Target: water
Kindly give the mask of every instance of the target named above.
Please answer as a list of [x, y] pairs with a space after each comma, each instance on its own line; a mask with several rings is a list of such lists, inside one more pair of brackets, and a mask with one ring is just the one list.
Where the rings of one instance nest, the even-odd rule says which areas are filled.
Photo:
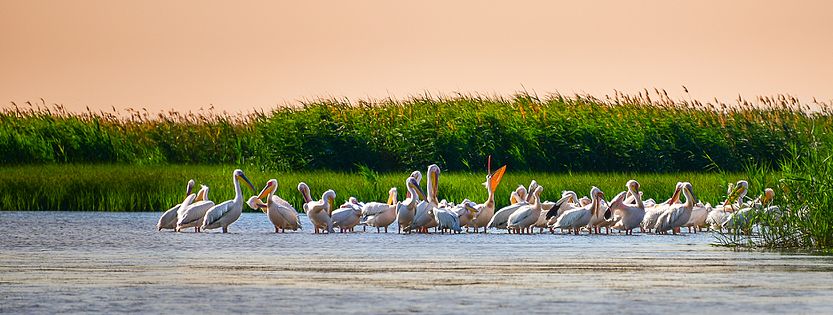
[[249, 312], [254, 313], [381, 313], [398, 314], [420, 312], [447, 313], [515, 313], [521, 310], [536, 313], [624, 313], [825, 313], [833, 311], [833, 258], [821, 256], [734, 251], [708, 245], [715, 240], [709, 233], [669, 236], [464, 235], [408, 235], [365, 233], [325, 235], [313, 235], [307, 218], [301, 218], [306, 225], [303, 232], [276, 234], [264, 214], [245, 214], [230, 229], [231, 234], [157, 232], [154, 227], [159, 213], [0, 212], [0, 223], [4, 225], [0, 256], [0, 313], [106, 312], [199, 313]]

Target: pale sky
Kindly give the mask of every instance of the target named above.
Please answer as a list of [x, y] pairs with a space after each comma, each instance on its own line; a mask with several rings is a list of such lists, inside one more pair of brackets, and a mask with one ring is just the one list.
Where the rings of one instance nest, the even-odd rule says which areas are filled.
[[657, 1], [457, 1], [445, 0], [259, 1], [153, 0], [131, 1], [103, 0], [0, 0], [0, 104], [45, 98], [48, 103], [63, 103], [73, 110], [118, 107], [193, 110], [213, 104], [220, 110], [245, 111], [320, 97], [376, 98], [384, 97], [402, 98], [427, 91], [434, 93], [460, 93], [509, 94], [523, 88], [539, 92], [588, 93], [601, 96], [616, 89], [630, 92], [657, 87], [679, 96], [684, 84], [695, 98], [706, 100], [717, 97], [731, 102], [739, 93], [747, 97], [787, 93], [807, 99], [833, 100], [833, 1], [765, 1], [759, 0]]

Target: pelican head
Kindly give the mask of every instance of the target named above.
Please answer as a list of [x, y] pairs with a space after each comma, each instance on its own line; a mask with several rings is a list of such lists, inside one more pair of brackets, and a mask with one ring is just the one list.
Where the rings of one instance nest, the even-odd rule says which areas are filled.
[[247, 200], [246, 204], [252, 209], [255, 210], [259, 209], [263, 211], [267, 206], [266, 204], [261, 201], [258, 197], [259, 196], [252, 196]]
[[396, 187], [392, 187], [389, 191], [389, 197], [387, 203], [389, 205], [393, 205], [397, 202], [397, 198], [398, 192]]
[[428, 179], [427, 181], [432, 184], [427, 188], [429, 189], [428, 194], [435, 200], [429, 200], [429, 202], [436, 202], [438, 191], [438, 183], [440, 172], [440, 168], [435, 164], [433, 164], [428, 167], [427, 173]]
[[683, 184], [682, 182], [678, 182], [675, 186], [675, 190], [671, 197], [666, 204], [671, 205], [675, 203], [680, 199], [680, 195], [683, 188]]
[[689, 182], [684, 182], [682, 185], [682, 189], [683, 189], [688, 192], [689, 196], [690, 194], [692, 198], [691, 203], [693, 204], [698, 202], [698, 200], [693, 190], [693, 185]]
[[488, 191], [493, 193], [496, 189], [500, 182], [506, 170], [506, 164], [494, 172], [486, 176], [486, 180], [483, 184], [487, 189]]
[[585, 206], [593, 202], [592, 201], [592, 200], [586, 196], [584, 196], [579, 199], [579, 204], [583, 206]]
[[414, 194], [417, 196], [418, 200], [425, 200], [425, 194], [421, 189], [419, 185], [419, 183], [417, 179], [413, 177], [410, 177], [406, 179], [405, 184], [409, 192], [409, 193]]
[[348, 198], [348, 202], [352, 204], [357, 205], [359, 204], [358, 199], [355, 197], [352, 196]]
[[775, 194], [774, 190], [771, 188], [767, 188], [764, 190], [764, 194], [762, 198], [761, 199], [761, 203], [765, 205], [773, 201]]
[[331, 215], [334, 208], [336, 195], [335, 191], [334, 191], [330, 189], [330, 190], [325, 191], [322, 196], [322, 200], [328, 208], [328, 211]]
[[205, 185], [201, 185], [201, 189], [199, 190], [195, 199], [194, 202], [208, 200], [208, 197], [209, 187]]
[[241, 181], [242, 180], [241, 184], [245, 183], [246, 184], [253, 190], [251, 191], [256, 191], [255, 187], [254, 186], [251, 181], [247, 178], [243, 171], [239, 169], [235, 169], [233, 173], [234, 177], [237, 181]]
[[633, 180], [629, 180], [626, 184], [626, 188], [627, 188], [634, 191], [634, 192], [638, 192], [640, 188], [640, 184], [635, 180], [631, 179]]
[[270, 179], [265, 186], [258, 195], [258, 199], [263, 200], [264, 198], [268, 201], [268, 200], [272, 194], [273, 195], [277, 188], [278, 183], [276, 179]]
[[740, 180], [732, 187], [734, 187], [733, 191], [731, 184], [730, 187], [731, 193], [727, 197], [726, 201], [724, 203], [724, 207], [735, 202], [742, 203], [743, 197], [745, 197], [748, 192], [748, 182], [744, 180]]
[[421, 181], [422, 177], [422, 173], [421, 172], [417, 170], [418, 171], [413, 171], [410, 175], [410, 177], [415, 178], [418, 186]]
[[301, 193], [305, 203], [308, 203], [312, 201], [310, 189], [308, 185], [304, 182], [300, 182], [297, 187], [298, 191]]
[[191, 194], [195, 185], [195, 181], [192, 179], [190, 179], [187, 184], [186, 188], [186, 192], [185, 196], [187, 196]]
[[516, 189], [515, 191], [518, 195], [520, 198], [525, 199], [527, 194], [527, 190], [525, 186], [521, 185], [519, 185]]

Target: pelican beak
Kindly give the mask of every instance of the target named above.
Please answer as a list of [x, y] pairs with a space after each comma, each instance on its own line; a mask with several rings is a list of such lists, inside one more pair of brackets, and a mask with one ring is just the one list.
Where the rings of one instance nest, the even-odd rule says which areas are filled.
[[727, 198], [723, 205], [725, 207], [730, 204], [734, 203], [734, 201], [736, 201], [740, 195], [741, 191], [743, 190], [743, 186], [742, 185], [738, 185]]
[[494, 192], [498, 186], [506, 170], [507, 165], [504, 165], [493, 173], [490, 178], [489, 181], [489, 187], [492, 192]]
[[669, 204], [672, 204], [676, 202], [680, 197], [680, 195], [682, 188], [678, 186], [675, 190], [675, 191], [671, 198], [669, 202]]
[[251, 189], [251, 190], [256, 192], [256, 189], [252, 183], [245, 175], [246, 174], [241, 174], [238, 178], [243, 180]]
[[387, 201], [388, 206], [389, 205], [393, 205], [394, 203], [393, 194], [391, 193], [389, 193], [389, 197]]
[[420, 200], [424, 200], [426, 199], [425, 194], [420, 187], [421, 186], [416, 185], [412, 185], [412, 187], [420, 199]]
[[334, 197], [328, 197], [328, 210], [331, 215], [334, 209]]
[[275, 187], [270, 183], [266, 184], [268, 185], [258, 194], [258, 199], [263, 199], [265, 198], [271, 193], [275, 190]]

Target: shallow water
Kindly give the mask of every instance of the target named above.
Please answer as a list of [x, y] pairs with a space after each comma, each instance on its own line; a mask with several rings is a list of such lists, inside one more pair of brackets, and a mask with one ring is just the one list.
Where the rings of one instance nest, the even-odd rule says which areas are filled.
[[663, 312], [686, 313], [824, 313], [833, 311], [833, 257], [735, 251], [708, 245], [715, 240], [709, 233], [668, 236], [641, 235], [627, 236], [507, 235], [503, 234], [409, 235], [366, 233], [323, 235], [313, 235], [306, 217], [304, 231], [276, 235], [264, 214], [245, 214], [230, 229], [231, 234], [156, 232], [156, 213], [0, 212], [0, 222], [4, 225], [0, 254], [0, 313], [106, 312], [199, 313], [253, 312], [258, 313], [300, 313], [323, 312], [355, 313], [513, 313], [523, 310], [538, 313], [656, 313]]

